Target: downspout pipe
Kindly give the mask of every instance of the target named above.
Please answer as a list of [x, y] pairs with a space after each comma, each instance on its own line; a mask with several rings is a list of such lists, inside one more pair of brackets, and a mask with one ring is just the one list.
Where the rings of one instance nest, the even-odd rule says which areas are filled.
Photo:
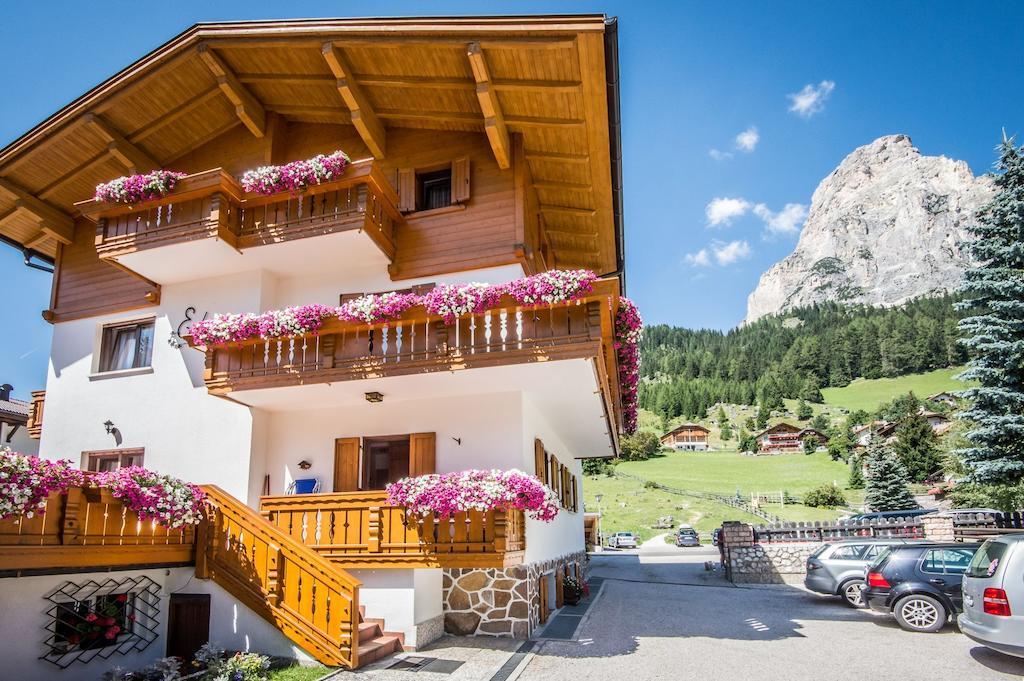
[[0, 243], [8, 245], [22, 253], [24, 264], [28, 267], [53, 274], [54, 270], [54, 259], [33, 249], [27, 248], [23, 245], [10, 237], [0, 234]]

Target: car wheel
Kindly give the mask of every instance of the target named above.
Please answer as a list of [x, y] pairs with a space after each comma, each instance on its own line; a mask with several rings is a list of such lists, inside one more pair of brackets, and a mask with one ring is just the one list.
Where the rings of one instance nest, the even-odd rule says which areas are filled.
[[938, 600], [930, 596], [916, 594], [901, 598], [894, 606], [893, 612], [900, 626], [906, 630], [917, 632], [937, 632], [945, 626], [947, 618], [947, 612], [945, 606]]
[[850, 579], [842, 584], [839, 591], [844, 603], [849, 606], [855, 608], [864, 608], [867, 604], [864, 597], [865, 582], [861, 579]]

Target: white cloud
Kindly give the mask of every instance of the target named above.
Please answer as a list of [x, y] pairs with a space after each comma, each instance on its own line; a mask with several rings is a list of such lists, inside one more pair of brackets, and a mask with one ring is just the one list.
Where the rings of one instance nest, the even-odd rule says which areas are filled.
[[684, 262], [688, 265], [696, 267], [706, 267], [711, 264], [709, 252], [705, 247], [695, 253], [689, 253], [684, 256]]
[[728, 226], [736, 218], [743, 216], [753, 206], [749, 202], [742, 198], [738, 198], [716, 197], [706, 206], [705, 211], [709, 227]]
[[834, 81], [826, 80], [817, 85], [807, 84], [799, 92], [787, 95], [791, 102], [789, 111], [807, 119], [823, 110], [825, 101], [836, 87]]
[[710, 157], [716, 161], [721, 161], [731, 159], [734, 155], [730, 152], [724, 152], [719, 150], [715, 148], [711, 148], [708, 153]]
[[735, 139], [735, 147], [740, 150], [749, 153], [754, 151], [759, 141], [760, 137], [756, 127], [752, 126], [737, 135]]
[[746, 240], [737, 240], [726, 243], [722, 242], [713, 242], [711, 247], [715, 259], [719, 265], [725, 266], [747, 258], [751, 255], [752, 250], [749, 244]]
[[753, 206], [753, 211], [765, 224], [766, 230], [771, 234], [795, 234], [801, 229], [808, 215], [807, 205], [796, 203], [787, 203], [780, 212], [772, 212], [763, 202]]

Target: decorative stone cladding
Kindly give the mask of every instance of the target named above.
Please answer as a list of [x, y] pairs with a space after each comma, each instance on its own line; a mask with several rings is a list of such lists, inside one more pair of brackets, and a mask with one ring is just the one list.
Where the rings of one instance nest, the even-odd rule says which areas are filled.
[[946, 542], [952, 542], [956, 540], [954, 519], [950, 516], [935, 514], [933, 515], [925, 515], [920, 518], [923, 528], [925, 536], [929, 541]]
[[[568, 566], [569, 574], [575, 574], [578, 565], [582, 577], [585, 573], [587, 554], [581, 551], [554, 559], [505, 568], [445, 568], [443, 575], [444, 632], [456, 635], [477, 635], [520, 638], [528, 638], [540, 624], [540, 600], [539, 587], [541, 576], [553, 570], [558, 574]], [[554, 600], [556, 594], [549, 594], [549, 599]]]

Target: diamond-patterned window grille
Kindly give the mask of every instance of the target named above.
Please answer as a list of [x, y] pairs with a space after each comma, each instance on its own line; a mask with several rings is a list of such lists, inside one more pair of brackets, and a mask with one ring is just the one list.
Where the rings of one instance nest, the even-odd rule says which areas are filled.
[[144, 650], [158, 637], [159, 597], [160, 586], [146, 575], [99, 581], [91, 580], [80, 583], [67, 581], [47, 595], [45, 599], [49, 604], [46, 611], [48, 621], [44, 628], [47, 634], [44, 644], [45, 652], [39, 659], [45, 660], [63, 669], [76, 662], [87, 663], [96, 658], [107, 659], [115, 654], [124, 655], [130, 652]]

